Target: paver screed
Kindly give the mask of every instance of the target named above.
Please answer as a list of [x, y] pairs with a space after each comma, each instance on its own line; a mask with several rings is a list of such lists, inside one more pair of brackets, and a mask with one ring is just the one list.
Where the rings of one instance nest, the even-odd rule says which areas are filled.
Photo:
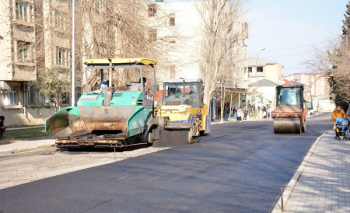
[[350, 141], [342, 140], [334, 140], [335, 134], [333, 131], [328, 131], [319, 142], [294, 188], [287, 202], [283, 212], [301, 212], [350, 212]]

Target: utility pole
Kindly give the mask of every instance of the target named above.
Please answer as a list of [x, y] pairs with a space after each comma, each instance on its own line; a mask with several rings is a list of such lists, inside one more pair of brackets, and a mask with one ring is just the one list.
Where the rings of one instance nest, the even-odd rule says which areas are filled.
[[258, 82], [257, 77], [257, 69], [258, 67], [257, 62], [258, 56], [261, 52], [265, 50], [265, 48], [262, 49], [257, 53], [255, 63], [256, 61], [255, 66], [256, 67], [255, 74], [255, 79], [256, 77], [255, 85], [254, 98], [255, 96], [254, 105], [254, 112], [255, 110], [254, 114], [255, 120], [257, 117], [257, 112], [258, 114], [257, 105], [257, 80]]
[[72, 0], [72, 45], [71, 54], [72, 62], [71, 60], [72, 66], [71, 65], [72, 72], [72, 95], [71, 104], [74, 108], [75, 104], [75, 0]]

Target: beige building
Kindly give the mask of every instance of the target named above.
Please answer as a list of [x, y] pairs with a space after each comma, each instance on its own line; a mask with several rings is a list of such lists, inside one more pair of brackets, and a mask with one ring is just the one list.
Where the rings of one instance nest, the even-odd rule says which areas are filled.
[[[261, 107], [273, 106], [275, 102], [275, 91], [276, 85], [282, 84], [283, 69], [283, 65], [280, 63], [271, 61], [267, 59], [263, 58], [250, 58], [245, 61], [244, 78], [244, 82], [249, 85], [248, 92], [246, 99], [245, 105], [249, 110], [250, 116], [255, 110], [259, 110], [254, 105]], [[259, 111], [260, 115], [262, 114], [262, 111]]]
[[249, 59], [245, 61], [244, 80], [245, 80], [249, 82], [249, 84], [265, 79], [269, 80], [278, 84], [282, 84], [283, 69], [283, 65], [280, 63], [271, 61], [267, 59], [263, 58], [249, 58]]
[[[57, 79], [65, 79], [70, 83], [71, 59], [72, 18], [71, 9], [71, 1], [53, 0], [44, 0], [40, 1], [30, 0], [0, 0], [0, 24], [0, 115], [6, 116], [6, 125], [28, 125], [43, 124], [46, 119], [55, 112], [51, 98], [43, 96], [36, 87], [38, 77], [49, 69], [55, 70], [57, 74]], [[76, 24], [75, 57], [75, 71], [76, 75], [75, 84], [75, 103], [81, 94], [83, 84], [82, 59], [89, 57], [97, 57], [103, 54], [115, 55], [116, 51], [114, 35], [108, 35], [108, 46], [106, 43], [107, 29], [101, 17], [105, 14], [105, 5], [110, 4], [109, 0], [103, 0], [90, 3], [86, 1], [77, 2], [76, 11], [81, 7], [93, 8], [94, 13], [92, 21], [86, 16], [80, 16], [76, 13], [75, 20]], [[60, 94], [61, 99], [59, 105], [63, 107], [71, 105], [71, 92]], [[90, 83], [100, 80], [89, 78]], [[113, 54], [106, 51], [106, 45]]]
[[10, 0], [8, 1], [1, 1], [0, 8], [1, 14], [0, 19], [0, 109], [0, 114], [6, 116], [6, 125], [31, 125], [43, 123], [45, 118], [49, 116], [53, 111], [47, 108], [43, 105], [40, 106], [35, 98], [36, 93], [30, 87], [31, 83], [35, 81], [40, 67], [36, 57], [39, 46], [35, 44], [42, 44], [36, 41], [38, 34], [43, 31], [34, 24], [43, 16], [34, 13], [34, 4], [40, 4], [40, 1], [27, 0], [25, 1]]
[[311, 93], [314, 110], [315, 111], [319, 110], [322, 111], [330, 111], [334, 110], [334, 104], [332, 100], [330, 98], [330, 91], [329, 78], [327, 74], [321, 73], [295, 73], [286, 77], [288, 80], [295, 81], [304, 85], [306, 91], [312, 92]]

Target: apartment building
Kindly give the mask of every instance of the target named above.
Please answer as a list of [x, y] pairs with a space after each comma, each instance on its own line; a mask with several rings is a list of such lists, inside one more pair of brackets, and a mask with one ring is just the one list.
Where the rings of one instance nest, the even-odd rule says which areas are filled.
[[[37, 85], [38, 78], [43, 76], [48, 70], [54, 70], [56, 80], [66, 80], [68, 89], [60, 95], [59, 105], [63, 107], [71, 105], [71, 92], [69, 88], [71, 84], [71, 50], [72, 26], [71, 1], [61, 0], [11, 0], [0, 2], [0, 12], [5, 15], [0, 16], [0, 114], [6, 116], [6, 125], [28, 125], [43, 124], [46, 118], [53, 114], [55, 110], [51, 96], [44, 96], [39, 91]], [[104, 17], [107, 12], [106, 5], [110, 4], [111, 0], [101, 0], [97, 1], [76, 1], [75, 22], [76, 26], [75, 33], [75, 71], [76, 75], [75, 84], [75, 103], [82, 93], [84, 81], [87, 80], [92, 84], [100, 79], [89, 76], [89, 79], [83, 79], [83, 67], [82, 62], [83, 58], [112, 56], [117, 55], [114, 29], [109, 33], [109, 20]]]
[[[148, 19], [151, 26], [155, 26], [150, 33], [150, 38], [163, 41], [167, 39], [170, 44], [169, 53], [169, 57], [166, 65], [161, 67], [160, 75], [161, 79], [178, 78], [202, 78], [198, 61], [199, 56], [200, 58], [200, 48], [202, 40], [203, 39], [200, 30], [203, 23], [202, 18], [198, 11], [202, 3], [201, 1], [166, 2], [162, 0], [156, 0], [155, 2], [148, 5]], [[248, 34], [248, 23], [243, 15], [235, 27], [237, 30], [242, 32], [242, 36], [236, 40], [236, 48], [240, 58], [234, 60], [242, 60], [247, 58], [248, 48], [247, 44]], [[232, 78], [227, 80], [236, 85], [238, 84], [237, 80], [242, 79], [244, 67], [239, 67], [237, 72], [232, 73]]]
[[37, 79], [38, 71], [38, 67], [36, 55], [38, 48], [37, 36], [40, 31], [35, 24], [41, 25], [37, 21], [42, 17], [34, 11], [36, 4], [41, 4], [41, 1], [25, 0], [27, 1], [11, 0], [9, 1], [2, 1], [0, 5], [1, 16], [0, 25], [0, 114], [6, 116], [6, 125], [13, 125], [34, 124], [43, 123], [44, 118], [46, 118], [50, 112], [50, 109], [44, 110], [39, 110], [35, 107], [37, 103], [35, 99], [35, 92], [30, 87], [31, 83]]
[[285, 77], [289, 80], [291, 80], [299, 83], [304, 85], [306, 91], [308, 91], [311, 93], [314, 110], [331, 111], [334, 109], [334, 104], [332, 100], [330, 98], [330, 91], [329, 78], [327, 74], [323, 73], [295, 73]]
[[326, 98], [329, 97], [330, 91], [329, 79], [328, 75], [327, 75], [323, 73], [296, 73], [289, 75], [287, 78], [294, 81], [298, 82], [304, 85], [311, 93], [311, 95], [320, 97], [325, 96]]

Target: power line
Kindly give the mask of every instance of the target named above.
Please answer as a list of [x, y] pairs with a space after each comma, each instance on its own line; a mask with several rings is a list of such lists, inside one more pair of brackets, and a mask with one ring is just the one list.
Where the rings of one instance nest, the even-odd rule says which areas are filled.
[[[274, 59], [275, 60], [281, 60], [297, 56], [305, 54], [312, 52], [314, 51], [312, 50], [308, 50], [310, 51], [307, 51], [296, 53], [286, 55], [276, 56], [272, 56]], [[271, 56], [269, 57], [270, 59], [271, 57]]]
[[287, 50], [300, 48], [309, 46], [313, 46], [313, 45], [325, 43], [331, 41], [331, 40], [332, 39], [320, 42], [312, 43], [304, 45], [292, 47], [282, 49], [272, 50], [268, 50], [265, 52], [275, 52]]
[[[313, 46], [313, 45], [325, 43], [331, 41], [332, 39], [323, 41], [320, 42], [312, 43], [304, 45], [292, 47], [280, 49], [272, 50], [267, 50], [264, 52], [275, 52], [288, 50], [302, 48], [302, 47]], [[249, 53], [252, 54], [254, 53]]]

